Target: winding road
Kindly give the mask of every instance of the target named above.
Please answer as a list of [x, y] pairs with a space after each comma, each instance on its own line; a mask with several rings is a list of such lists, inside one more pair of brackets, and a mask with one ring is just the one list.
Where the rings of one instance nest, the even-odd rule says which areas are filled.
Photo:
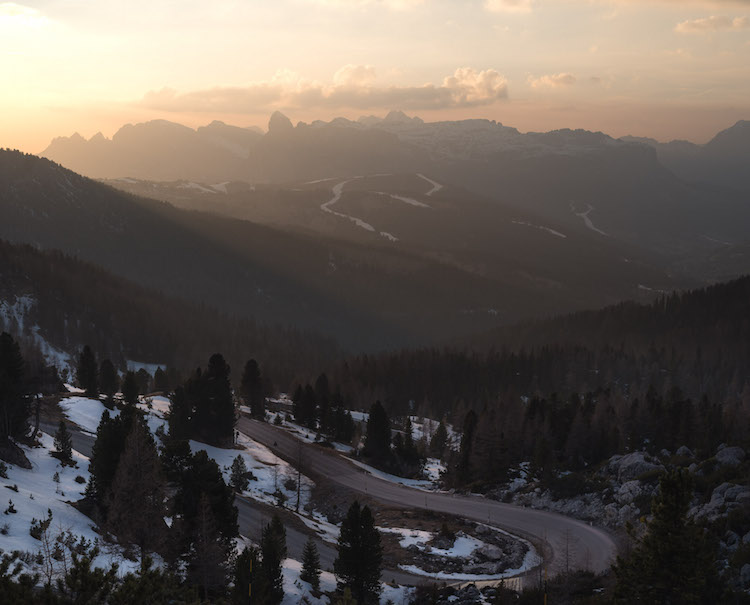
[[[313, 444], [302, 444], [306, 472], [324, 477], [330, 481], [366, 495], [377, 501], [401, 507], [424, 509], [451, 514], [468, 519], [491, 524], [529, 540], [544, 553], [545, 563], [550, 573], [560, 570], [566, 560], [571, 568], [588, 569], [595, 572], [603, 572], [611, 565], [617, 553], [616, 543], [607, 532], [583, 522], [555, 513], [510, 505], [478, 496], [464, 496], [418, 490], [377, 478], [360, 469], [337, 453]], [[286, 431], [265, 423], [242, 417], [238, 424], [239, 430], [269, 448], [276, 454], [292, 463], [297, 458], [300, 441]]]

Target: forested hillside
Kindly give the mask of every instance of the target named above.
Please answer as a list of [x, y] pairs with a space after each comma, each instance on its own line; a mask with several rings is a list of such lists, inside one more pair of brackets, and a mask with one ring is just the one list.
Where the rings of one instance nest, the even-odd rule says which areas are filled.
[[209, 352], [222, 351], [238, 373], [248, 358], [254, 357], [267, 369], [269, 377], [283, 385], [304, 369], [312, 370], [336, 357], [338, 350], [334, 342], [319, 335], [274, 325], [268, 325], [245, 318], [234, 318], [209, 307], [185, 302], [115, 276], [101, 269], [58, 252], [43, 252], [26, 245], [14, 245], [0, 241], [0, 331], [7, 330], [27, 343], [45, 343], [60, 352], [75, 355], [84, 344], [89, 344], [101, 358], [109, 358], [123, 370], [127, 360], [156, 364], [187, 372], [198, 366]]

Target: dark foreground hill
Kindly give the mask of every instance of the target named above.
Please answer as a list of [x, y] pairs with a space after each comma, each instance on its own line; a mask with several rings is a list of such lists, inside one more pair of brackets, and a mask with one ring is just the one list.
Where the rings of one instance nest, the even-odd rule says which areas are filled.
[[256, 358], [269, 379], [284, 385], [300, 372], [313, 371], [340, 355], [334, 341], [311, 333], [278, 326], [265, 325], [246, 318], [232, 318], [211, 308], [182, 301], [115, 276], [101, 269], [55, 251], [43, 252], [26, 245], [13, 245], [0, 240], [0, 330], [8, 331], [27, 345], [40, 350], [50, 364], [61, 366], [67, 361], [74, 360], [84, 344], [89, 344], [101, 359], [109, 358], [122, 370], [128, 360], [174, 368], [183, 374], [203, 364], [212, 352], [222, 352], [235, 370], [237, 380], [245, 361]]

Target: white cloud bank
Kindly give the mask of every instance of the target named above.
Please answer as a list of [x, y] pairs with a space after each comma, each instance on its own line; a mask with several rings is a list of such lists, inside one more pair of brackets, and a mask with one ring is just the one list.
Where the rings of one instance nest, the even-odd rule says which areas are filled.
[[396, 106], [409, 110], [436, 109], [490, 105], [507, 97], [507, 79], [494, 69], [480, 71], [467, 67], [458, 68], [452, 75], [445, 77], [440, 85], [426, 84], [419, 86], [375, 86], [376, 73], [373, 67], [364, 65], [346, 65], [337, 71], [330, 85], [307, 81], [290, 71], [279, 72], [270, 81], [253, 83], [243, 87], [219, 87], [182, 93], [170, 88], [147, 92], [139, 104], [149, 108], [163, 111], [249, 113], [272, 109], [346, 108], [359, 109], [390, 108]]
[[574, 85], [577, 80], [573, 74], [567, 73], [560, 73], [556, 74], [543, 75], [537, 78], [530, 76], [528, 78], [529, 85], [533, 88], [560, 88]]
[[732, 18], [727, 16], [710, 16], [708, 17], [688, 20], [678, 23], [675, 29], [676, 32], [686, 34], [707, 34], [722, 31], [740, 31], [750, 29], [750, 19], [745, 16]]

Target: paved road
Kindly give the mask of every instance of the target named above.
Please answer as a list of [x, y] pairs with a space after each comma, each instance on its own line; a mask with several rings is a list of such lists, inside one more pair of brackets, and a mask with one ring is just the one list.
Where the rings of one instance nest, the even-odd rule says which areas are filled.
[[[307, 528], [297, 528], [303, 524], [289, 513], [282, 513], [287, 535], [287, 547], [289, 556], [301, 562], [303, 549], [309, 536], [313, 535], [317, 545], [320, 557], [321, 569], [332, 571], [337, 552], [335, 547], [323, 541]], [[243, 497], [238, 497], [234, 500], [238, 510], [238, 521], [240, 533], [257, 543], [260, 542], [263, 526], [269, 523], [273, 514], [280, 511], [271, 507]], [[91, 456], [91, 451], [95, 440], [94, 436], [83, 432], [69, 425], [74, 449], [87, 456]], [[427, 580], [394, 570], [383, 570], [382, 580], [389, 582], [393, 580], [403, 585], [414, 585]], [[40, 421], [40, 429], [53, 436], [59, 427], [56, 423]]]
[[[553, 513], [505, 504], [478, 496], [474, 497], [421, 491], [376, 478], [366, 473], [336, 453], [316, 445], [304, 444], [305, 469], [384, 503], [405, 507], [420, 508], [446, 513], [481, 522], [488, 522], [512, 533], [530, 539], [535, 545], [542, 547], [549, 571], [554, 573], [567, 558], [572, 568], [589, 569], [595, 572], [602, 572], [610, 566], [617, 552], [616, 544], [608, 533], [583, 522]], [[239, 430], [267, 446], [276, 454], [292, 462], [298, 457], [299, 440], [282, 429], [243, 417], [239, 421]]]

